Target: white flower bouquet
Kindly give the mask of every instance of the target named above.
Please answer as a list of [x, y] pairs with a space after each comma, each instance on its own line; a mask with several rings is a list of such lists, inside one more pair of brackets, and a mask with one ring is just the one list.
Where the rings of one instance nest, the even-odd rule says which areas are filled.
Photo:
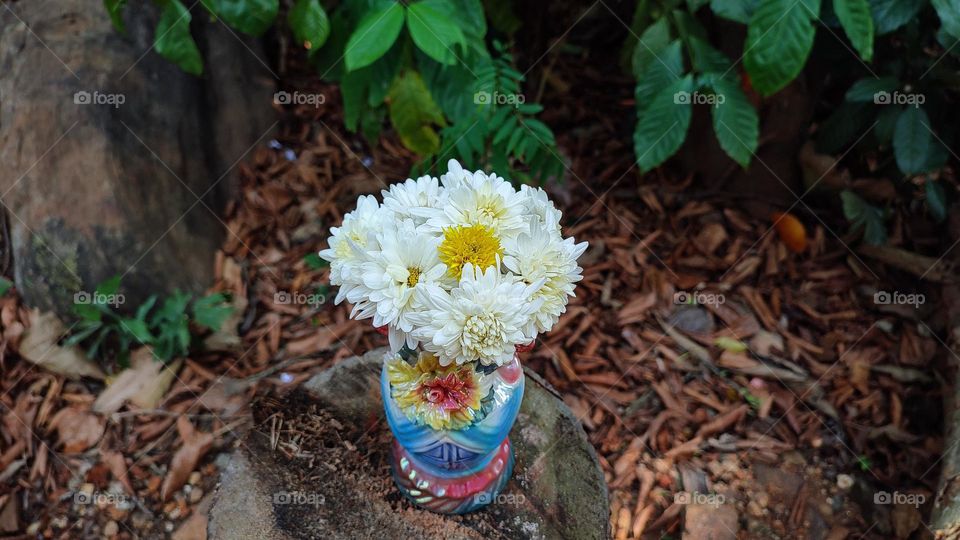
[[391, 350], [420, 347], [436, 356], [442, 366], [478, 362], [486, 366], [508, 364], [518, 347], [533, 342], [539, 332], [548, 332], [563, 313], [583, 270], [576, 263], [588, 244], [561, 237], [560, 214], [542, 189], [523, 185], [518, 192], [508, 181], [494, 174], [465, 171], [456, 160], [449, 161], [447, 173], [438, 178], [426, 176], [395, 184], [382, 192], [383, 204], [370, 195], [360, 197], [355, 210], [345, 215], [341, 226], [332, 228], [328, 248], [318, 254], [329, 262], [331, 284], [340, 286], [335, 302], [346, 300], [354, 305], [351, 316], [356, 319], [372, 318], [374, 327], [387, 327]]

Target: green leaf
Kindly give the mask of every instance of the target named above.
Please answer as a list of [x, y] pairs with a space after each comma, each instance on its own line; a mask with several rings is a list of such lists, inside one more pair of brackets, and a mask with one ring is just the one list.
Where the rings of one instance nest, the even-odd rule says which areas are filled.
[[690, 122], [692, 107], [689, 99], [679, 99], [678, 95], [692, 92], [693, 88], [692, 76], [688, 75], [664, 88], [654, 97], [649, 106], [640, 116], [634, 135], [634, 144], [636, 156], [642, 172], [646, 172], [661, 164], [678, 150], [685, 139]]
[[923, 108], [910, 106], [905, 108], [897, 120], [893, 138], [894, 153], [898, 167], [905, 174], [909, 175], [918, 174], [926, 171], [933, 139], [929, 127], [930, 123], [927, 115]]
[[0, 296], [4, 295], [10, 290], [13, 285], [12, 281], [4, 277], [0, 276]]
[[193, 309], [194, 321], [198, 324], [214, 331], [219, 330], [224, 323], [234, 311], [233, 307], [226, 303], [228, 298], [222, 293], [216, 293], [196, 300], [193, 305]]
[[307, 267], [312, 270], [318, 270], [329, 266], [329, 263], [325, 259], [320, 258], [319, 254], [315, 252], [311, 252], [304, 257], [304, 261]]
[[863, 60], [868, 62], [872, 59], [874, 35], [874, 26], [869, 4], [866, 0], [834, 0], [833, 4], [834, 10], [847, 36]]
[[130, 318], [126, 318], [120, 320], [120, 328], [134, 338], [138, 342], [145, 345], [153, 343], [154, 338], [147, 326], [146, 322], [142, 320]]
[[660, 53], [670, 44], [670, 27], [668, 19], [664, 17], [658, 20], [653, 24], [646, 28], [640, 37], [635, 47], [632, 58], [632, 70], [635, 77], [640, 78], [652, 62], [655, 62]]
[[259, 36], [272, 26], [277, 16], [279, 8], [279, 0], [204, 0], [204, 4], [218, 17], [231, 27], [241, 32], [252, 35]]
[[925, 0], [869, 0], [875, 28], [876, 35], [883, 35], [897, 29], [916, 17], [917, 14], [925, 4]]
[[713, 73], [722, 74], [727, 77], [736, 78], [736, 72], [731, 69], [732, 64], [729, 58], [721, 52], [710, 45], [707, 41], [695, 36], [690, 36], [687, 41], [692, 63], [695, 70], [700, 73]]
[[900, 81], [895, 77], [887, 76], [878, 78], [871, 77], [858, 80], [849, 88], [845, 95], [846, 101], [853, 102], [864, 102], [877, 103], [877, 94], [881, 92], [892, 92], [900, 87]]
[[458, 56], [454, 51], [455, 45], [465, 46], [465, 36], [455, 20], [447, 15], [446, 0], [423, 0], [409, 5], [407, 9], [407, 25], [413, 40], [419, 49], [438, 62], [449, 65], [456, 64]]
[[658, 53], [656, 58], [650, 62], [647, 68], [637, 80], [635, 91], [635, 100], [638, 113], [642, 113], [653, 99], [667, 87], [679, 79], [683, 74], [682, 43], [678, 38]]
[[404, 18], [404, 9], [400, 3], [391, 3], [382, 9], [376, 10], [365, 15], [346, 43], [345, 62], [347, 71], [352, 71], [369, 65], [385, 54], [396, 40], [403, 26]]
[[201, 75], [203, 68], [203, 62], [196, 44], [191, 36], [189, 26], [192, 17], [186, 7], [178, 0], [168, 0], [163, 10], [155, 32], [154, 43], [154, 49], [163, 57], [179, 66], [183, 70], [194, 75]]
[[945, 191], [941, 183], [930, 179], [925, 182], [925, 189], [927, 204], [931, 214], [937, 222], [941, 222], [945, 221], [947, 214], [947, 204]]
[[710, 5], [713, 12], [719, 17], [743, 24], [748, 24], [759, 2], [758, 0], [711, 0]]
[[312, 53], [324, 45], [330, 34], [330, 23], [326, 13], [318, 0], [297, 0], [288, 14], [287, 20], [296, 40]]
[[414, 71], [409, 70], [402, 73], [395, 79], [388, 95], [390, 119], [400, 138], [406, 147], [421, 155], [435, 154], [439, 149], [439, 137], [433, 125], [444, 126], [446, 122], [440, 109], [433, 99], [419, 74]]
[[121, 280], [121, 275], [116, 275], [98, 284], [95, 290], [98, 296], [107, 296], [116, 294], [118, 292]]
[[937, 12], [941, 22], [942, 29], [955, 38], [960, 38], [960, 4], [955, 0], [932, 0], [932, 3]]
[[748, 26], [744, 57], [744, 65], [754, 88], [763, 95], [770, 95], [778, 91], [788, 84], [800, 73], [806, 62], [813, 44], [815, 32], [811, 19], [811, 6], [792, 0], [761, 0], [760, 5], [753, 15]]
[[135, 314], [135, 318], [142, 320], [146, 320], [147, 316], [149, 312], [153, 307], [156, 303], [158, 299], [157, 295], [151, 295], [145, 302], [138, 307]]
[[853, 227], [864, 229], [864, 238], [867, 243], [875, 245], [881, 245], [885, 243], [887, 238], [884, 220], [884, 211], [870, 204], [851, 191], [845, 190], [841, 192], [844, 215]]
[[723, 150], [735, 161], [745, 168], [748, 166], [757, 147], [759, 131], [759, 122], [757, 113], [736, 82], [726, 79], [720, 79], [711, 83], [718, 98], [717, 104], [713, 106], [712, 114], [714, 131]]
[[126, 33], [126, 30], [122, 16], [123, 10], [128, 0], [102, 0], [111, 20], [112, 24], [117, 31], [122, 33]]
[[91, 303], [75, 303], [72, 304], [72, 312], [79, 318], [84, 321], [97, 322], [102, 320], [103, 314], [101, 310], [97, 308], [97, 306]]

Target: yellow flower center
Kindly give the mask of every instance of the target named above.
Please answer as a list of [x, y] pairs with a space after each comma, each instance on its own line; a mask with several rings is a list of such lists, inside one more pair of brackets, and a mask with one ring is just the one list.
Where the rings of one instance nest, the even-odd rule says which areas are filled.
[[418, 283], [421, 273], [421, 269], [416, 267], [408, 268], [408, 276], [405, 284], [409, 287], [414, 287]]
[[494, 265], [497, 255], [502, 255], [502, 250], [499, 239], [495, 236], [492, 229], [480, 224], [476, 224], [468, 226], [455, 226], [444, 229], [444, 239], [439, 247], [439, 258], [448, 267], [448, 274], [452, 277], [457, 278], [461, 277], [463, 266], [469, 263], [482, 270]]

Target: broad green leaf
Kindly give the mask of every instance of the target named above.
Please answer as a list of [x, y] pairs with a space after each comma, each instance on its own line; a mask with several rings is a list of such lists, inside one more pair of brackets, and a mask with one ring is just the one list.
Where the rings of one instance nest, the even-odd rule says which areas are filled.
[[186, 7], [178, 0], [169, 0], [163, 9], [155, 32], [154, 47], [158, 54], [177, 65], [186, 72], [196, 75], [201, 75], [203, 68], [203, 62], [196, 44], [191, 36], [189, 26], [192, 17]]
[[479, 0], [452, 0], [449, 2], [439, 2], [447, 10], [448, 14], [452, 13], [458, 19], [457, 22], [465, 33], [475, 38], [484, 39], [487, 33], [487, 26], [483, 3]]
[[947, 203], [945, 190], [940, 182], [928, 179], [925, 184], [925, 190], [928, 207], [932, 216], [939, 222], [943, 222], [947, 216]]
[[465, 37], [456, 20], [447, 15], [446, 0], [422, 0], [408, 5], [406, 20], [411, 37], [418, 48], [435, 60], [443, 64], [452, 65], [457, 63], [458, 54], [453, 50], [456, 45], [465, 46]]
[[932, 0], [932, 3], [936, 10], [940, 19], [942, 29], [950, 35], [956, 38], [960, 38], [960, 4], [955, 0]]
[[346, 44], [345, 57], [345, 63], [347, 71], [352, 71], [369, 65], [385, 54], [396, 40], [403, 26], [404, 18], [404, 7], [399, 3], [391, 3], [382, 9], [376, 10], [363, 17]]
[[97, 322], [102, 320], [103, 314], [96, 306], [91, 303], [75, 303], [71, 305], [73, 314], [84, 321], [93, 322]]
[[95, 292], [100, 296], [114, 295], [118, 292], [121, 280], [121, 275], [115, 275], [97, 285]]
[[368, 81], [367, 80], [367, 72], [363, 70], [344, 73], [340, 85], [343, 102], [345, 128], [352, 132], [356, 132], [361, 112], [365, 105], [366, 101]]
[[897, 29], [913, 19], [925, 4], [925, 0], [869, 0], [871, 11], [873, 17], [876, 35], [883, 35]]
[[763, 95], [771, 95], [790, 83], [800, 72], [805, 65], [814, 41], [815, 29], [811, 20], [811, 7], [818, 4], [807, 4], [793, 0], [762, 0], [749, 22], [745, 46], [744, 65], [754, 88]]
[[687, 41], [692, 63], [695, 70], [700, 73], [713, 73], [722, 74], [727, 77], [736, 78], [736, 72], [731, 69], [732, 64], [729, 58], [711, 45], [707, 41], [695, 36], [690, 36]]
[[318, 0], [297, 0], [288, 14], [287, 20], [296, 40], [312, 54], [324, 45], [330, 34], [330, 23], [326, 13]]
[[405, 146], [418, 154], [425, 155], [436, 153], [439, 149], [439, 137], [434, 126], [444, 126], [446, 122], [440, 109], [433, 99], [418, 72], [408, 70], [400, 74], [394, 81], [389, 93], [389, 110], [390, 120]]
[[911, 106], [905, 108], [897, 120], [893, 138], [894, 153], [898, 167], [905, 174], [909, 175], [918, 174], [926, 171], [933, 138], [929, 129], [929, 119], [923, 108]]
[[338, 10], [333, 12], [330, 18], [331, 32], [323, 46], [311, 51], [309, 58], [318, 71], [320, 80], [340, 81], [345, 71], [344, 67], [343, 55], [349, 35], [349, 31], [351, 26], [345, 10]]
[[867, 243], [875, 245], [885, 244], [887, 236], [884, 221], [885, 217], [883, 210], [875, 207], [851, 191], [845, 190], [841, 192], [844, 215], [854, 228], [862, 228], [864, 232], [864, 239]]
[[736, 82], [726, 79], [720, 79], [713, 82], [713, 88], [718, 98], [717, 103], [712, 109], [712, 114], [714, 131], [723, 150], [735, 161], [746, 168], [749, 164], [758, 144], [759, 124], [758, 116], [756, 111]]
[[654, 97], [676, 81], [680, 79], [683, 74], [682, 43], [678, 38], [661, 50], [637, 79], [637, 84], [635, 88], [635, 98], [637, 110], [639, 114], [647, 108]]
[[743, 24], [748, 24], [753, 13], [759, 3], [759, 0], [710, 0], [711, 10], [719, 17]]
[[869, 4], [866, 0], [834, 0], [833, 4], [834, 10], [847, 36], [863, 60], [868, 62], [872, 59], [874, 35], [874, 26]]
[[130, 318], [125, 318], [120, 320], [120, 328], [124, 331], [129, 334], [141, 344], [151, 344], [153, 341], [153, 336], [148, 328], [146, 323], [142, 320]]
[[231, 27], [243, 33], [258, 36], [262, 34], [274, 24], [279, 8], [279, 0], [205, 0], [205, 5], [218, 17]]
[[127, 0], [102, 0], [113, 25], [116, 30], [122, 33], [126, 33], [126, 30], [122, 16], [124, 7], [126, 6]]
[[193, 305], [194, 322], [211, 330], [219, 330], [223, 324], [230, 316], [235, 309], [227, 303], [227, 299], [225, 295], [221, 293], [216, 293], [196, 300]]
[[677, 98], [685, 93], [689, 96], [693, 89], [692, 76], [688, 75], [664, 88], [654, 97], [650, 104], [640, 116], [634, 135], [634, 149], [642, 172], [646, 172], [661, 164], [678, 150], [685, 139], [690, 122], [692, 107], [689, 99]]
[[848, 90], [845, 95], [846, 101], [853, 102], [864, 102], [877, 103], [878, 93], [883, 92], [891, 93], [900, 87], [900, 81], [895, 77], [887, 76], [878, 78], [870, 77], [861, 79], [855, 82]]
[[632, 70], [635, 77], [640, 78], [652, 62], [655, 62], [658, 56], [670, 43], [670, 26], [667, 18], [662, 18], [648, 27], [644, 31], [637, 42], [632, 57]]
[[10, 280], [4, 277], [0, 276], [0, 296], [4, 295], [12, 288], [13, 284]]

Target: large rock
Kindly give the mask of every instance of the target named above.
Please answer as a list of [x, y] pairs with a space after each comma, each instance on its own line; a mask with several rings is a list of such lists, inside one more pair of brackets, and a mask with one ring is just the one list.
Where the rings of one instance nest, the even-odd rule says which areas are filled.
[[[206, 62], [203, 78], [186, 74], [151, 50], [158, 13], [152, 3], [131, 3], [126, 10], [127, 34], [118, 33], [111, 25], [102, 0], [35, 0], [7, 4], [0, 11], [0, 174], [0, 195], [10, 228], [16, 285], [28, 304], [65, 313], [77, 291], [91, 291], [98, 282], [117, 274], [124, 274], [124, 294], [132, 305], [151, 293], [205, 289], [212, 281], [214, 252], [222, 243], [224, 229], [217, 215], [236, 191], [234, 166], [274, 122], [271, 99], [274, 85], [268, 69], [254, 54], [260, 54], [257, 41], [235, 36], [219, 22], [193, 25]], [[193, 18], [205, 20], [198, 5]]]
[[212, 539], [365, 538], [566, 538], [578, 540], [609, 537], [609, 512], [606, 486], [594, 452], [579, 422], [542, 379], [528, 371], [524, 400], [511, 436], [517, 458], [514, 475], [497, 501], [485, 509], [465, 516], [442, 516], [412, 507], [393, 486], [387, 458], [390, 435], [383, 413], [378, 384], [382, 349], [345, 361], [311, 379], [303, 387], [276, 403], [259, 405], [255, 429], [246, 437], [224, 473], [210, 515], [209, 532]]

